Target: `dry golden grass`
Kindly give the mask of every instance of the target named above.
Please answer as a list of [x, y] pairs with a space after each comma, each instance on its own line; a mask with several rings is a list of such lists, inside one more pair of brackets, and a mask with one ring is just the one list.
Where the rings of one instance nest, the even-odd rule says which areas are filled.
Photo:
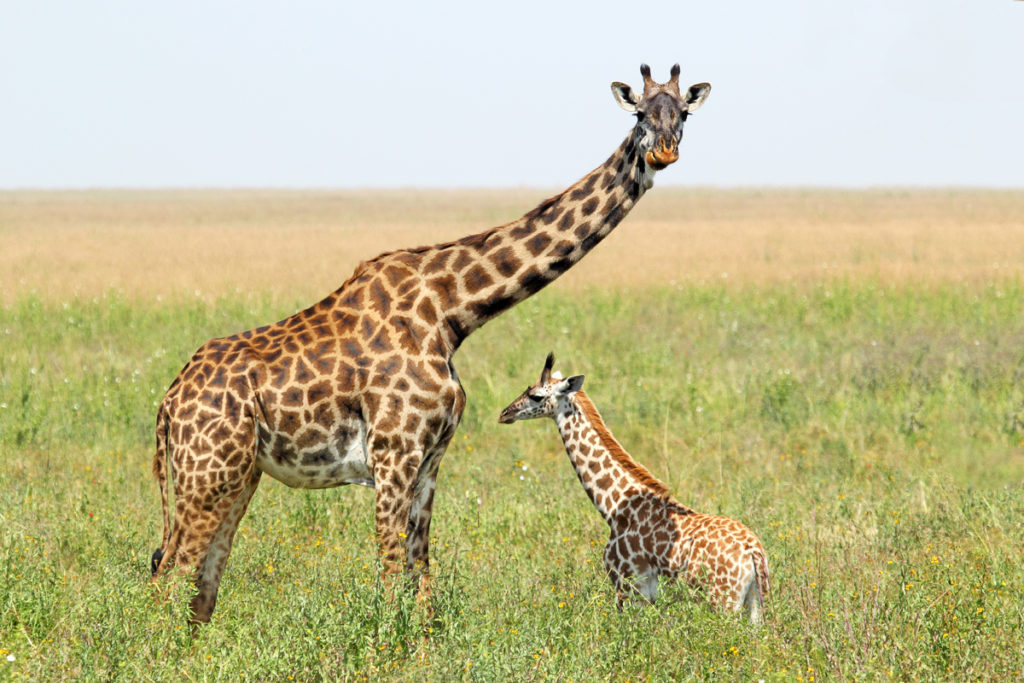
[[[494, 191], [101, 191], [0, 193], [0, 301], [7, 302], [29, 291], [47, 299], [94, 295], [113, 289], [142, 298], [255, 291], [314, 300], [341, 285], [358, 262], [384, 251], [454, 239], [517, 218], [553, 192], [521, 189]], [[572, 289], [595, 285], [642, 287], [682, 282], [721, 281], [743, 285], [836, 278], [875, 278], [884, 282], [984, 281], [1024, 273], [1024, 191], [938, 190], [726, 190], [655, 188], [605, 242], [560, 281], [559, 286]]]

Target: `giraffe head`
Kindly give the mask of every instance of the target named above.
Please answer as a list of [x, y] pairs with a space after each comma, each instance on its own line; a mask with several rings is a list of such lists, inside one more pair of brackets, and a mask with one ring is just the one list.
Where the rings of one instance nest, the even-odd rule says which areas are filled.
[[636, 131], [641, 151], [647, 164], [655, 170], [661, 170], [677, 160], [679, 156], [678, 146], [683, 134], [683, 126], [688, 115], [700, 107], [710, 92], [711, 87], [709, 83], [704, 82], [691, 85], [685, 94], [680, 93], [678, 81], [680, 70], [678, 63], [672, 67], [669, 81], [661, 85], [652, 80], [649, 65], [641, 64], [641, 71], [644, 81], [643, 95], [639, 95], [627, 84], [616, 81], [611, 84], [613, 95], [623, 109], [635, 113], [637, 118]]
[[580, 375], [564, 378], [557, 372], [552, 372], [554, 360], [553, 353], [549, 353], [539, 381], [529, 387], [514, 401], [500, 413], [499, 423], [507, 424], [522, 420], [548, 417], [553, 418], [572, 409], [572, 396], [582, 388], [584, 376]]

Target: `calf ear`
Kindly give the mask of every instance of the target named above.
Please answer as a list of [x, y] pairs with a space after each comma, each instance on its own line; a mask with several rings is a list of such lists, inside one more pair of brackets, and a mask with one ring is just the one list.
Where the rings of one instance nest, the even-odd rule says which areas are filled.
[[704, 102], [711, 90], [711, 85], [705, 82], [701, 82], [690, 86], [684, 98], [687, 105], [687, 111], [691, 113], [697, 110]]
[[641, 97], [636, 94], [628, 84], [616, 81], [611, 84], [612, 93], [616, 100], [623, 109], [629, 112], [635, 112], [638, 104], [640, 103]]
[[568, 388], [568, 393], [576, 393], [582, 388], [585, 377], [584, 375], [578, 375], [567, 378], [564, 382]]

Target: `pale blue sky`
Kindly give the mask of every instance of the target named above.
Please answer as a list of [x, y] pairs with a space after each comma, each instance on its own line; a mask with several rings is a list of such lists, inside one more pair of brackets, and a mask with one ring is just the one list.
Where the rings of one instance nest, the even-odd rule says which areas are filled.
[[658, 81], [679, 61], [684, 82], [710, 81], [714, 87], [705, 107], [688, 122], [680, 162], [658, 175], [658, 185], [1024, 186], [1024, 3], [1011, 0], [828, 0], [552, 2], [268, 2], [68, 2], [4, 0], [0, 8], [0, 188], [125, 187], [363, 187], [564, 186], [602, 162], [627, 133], [633, 119], [617, 107], [607, 86], [613, 79], [640, 85], [639, 63], [648, 62]]

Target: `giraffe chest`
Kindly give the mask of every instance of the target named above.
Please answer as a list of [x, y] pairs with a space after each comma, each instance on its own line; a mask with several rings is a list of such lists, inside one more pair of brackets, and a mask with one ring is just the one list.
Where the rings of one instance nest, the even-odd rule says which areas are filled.
[[657, 502], [646, 502], [623, 511], [614, 518], [605, 557], [616, 566], [628, 567], [627, 571], [639, 574], [648, 571], [673, 578], [686, 567], [688, 551], [693, 541], [684, 536], [672, 514]]
[[261, 437], [257, 453], [257, 466], [263, 471], [289, 486], [296, 488], [327, 488], [350, 484], [374, 487], [374, 480], [369, 460], [367, 440], [367, 426], [360, 418], [353, 418], [333, 426], [329, 431], [316, 429], [312, 426], [294, 435], [279, 431], [274, 432], [261, 425]]

